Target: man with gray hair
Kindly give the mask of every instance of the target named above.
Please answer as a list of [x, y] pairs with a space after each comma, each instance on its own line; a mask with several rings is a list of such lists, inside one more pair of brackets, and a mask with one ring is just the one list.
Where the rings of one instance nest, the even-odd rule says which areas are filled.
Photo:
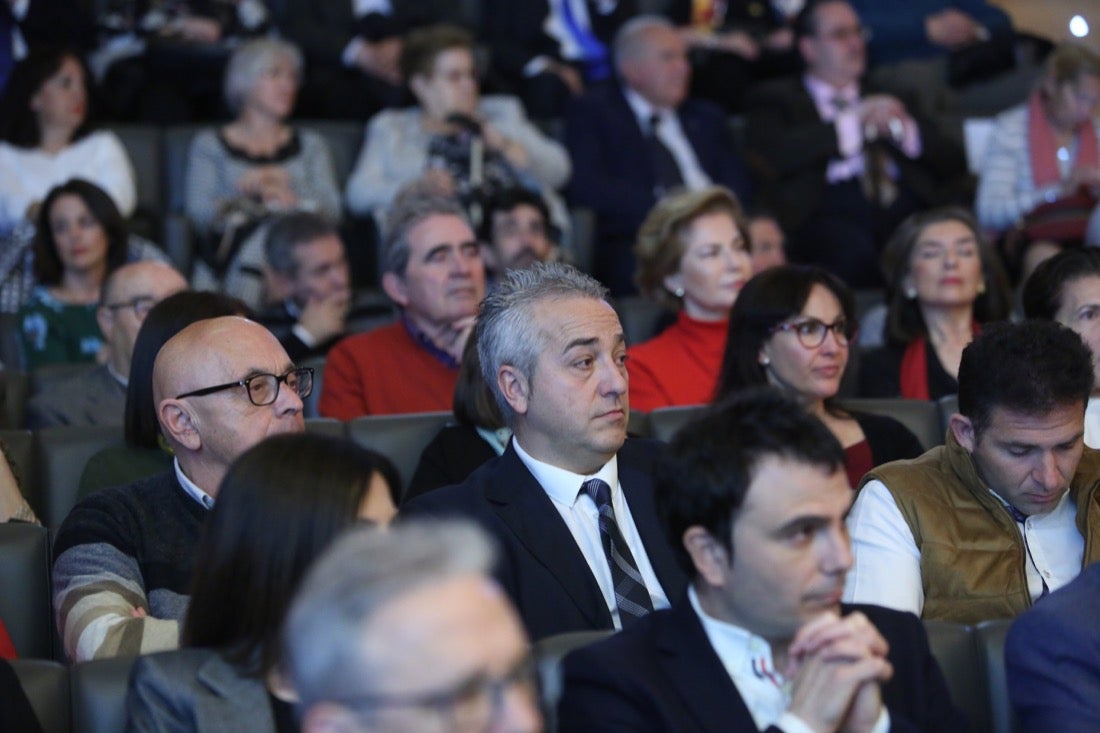
[[450, 410], [461, 356], [485, 290], [485, 274], [478, 243], [461, 206], [453, 199], [424, 193], [414, 188], [399, 195], [391, 208], [385, 229], [382, 288], [399, 309], [401, 318], [394, 324], [344, 339], [328, 353], [319, 408], [323, 415], [346, 421], [364, 415]]
[[481, 467], [462, 484], [422, 494], [404, 506], [402, 515], [464, 516], [476, 520], [496, 538], [503, 552], [494, 573], [517, 607], [533, 640], [568, 631], [621, 628], [656, 608], [666, 607], [685, 587], [685, 579], [658, 524], [653, 506], [651, 472], [661, 446], [655, 441], [627, 440], [628, 404], [625, 339], [619, 319], [606, 300], [606, 291], [598, 282], [567, 265], [535, 263], [531, 268], [510, 271], [484, 302], [478, 321], [478, 350], [483, 374], [515, 435], [504, 454]]
[[306, 577], [288, 613], [283, 641], [290, 682], [297, 695], [303, 733], [330, 731], [482, 731], [496, 733], [537, 733], [543, 729], [537, 706], [535, 671], [518, 617], [497, 584], [488, 575], [492, 557], [491, 545], [483, 533], [467, 523], [408, 523], [383, 533], [367, 527], [346, 535], [325, 553]]

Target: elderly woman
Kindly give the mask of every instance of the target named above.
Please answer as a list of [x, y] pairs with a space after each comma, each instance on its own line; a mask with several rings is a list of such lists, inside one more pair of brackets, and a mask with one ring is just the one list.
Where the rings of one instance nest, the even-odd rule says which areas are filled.
[[319, 133], [295, 128], [287, 122], [294, 108], [303, 63], [298, 48], [282, 40], [265, 38], [246, 43], [233, 54], [227, 67], [224, 83], [225, 98], [236, 118], [224, 127], [199, 133], [192, 142], [186, 178], [186, 211], [199, 236], [210, 242], [203, 265], [213, 270], [197, 273], [196, 285], [210, 286], [226, 268], [230, 269], [221, 286], [255, 308], [262, 302], [262, 279], [249, 272], [263, 262], [262, 237], [252, 236], [270, 213], [298, 208], [312, 210], [334, 221], [340, 219], [340, 195], [327, 145]]
[[847, 473], [853, 488], [872, 467], [896, 459], [917, 457], [923, 450], [913, 433], [892, 418], [848, 411], [834, 403], [848, 362], [850, 344], [856, 330], [853, 294], [842, 281], [821, 268], [783, 264], [754, 276], [743, 288], [730, 314], [728, 340], [715, 397], [716, 401], [742, 388], [769, 384], [795, 397], [824, 422], [845, 448]]
[[1077, 332], [1093, 354], [1095, 381], [1093, 392], [1086, 407], [1084, 441], [1090, 448], [1100, 448], [1100, 250], [1093, 248], [1076, 248], [1063, 251], [1039, 265], [1024, 284], [1022, 296], [1023, 309], [1026, 317], [1057, 321]]
[[628, 349], [630, 407], [643, 412], [666, 406], [706, 403], [712, 398], [725, 346], [728, 316], [740, 290], [752, 274], [747, 238], [747, 225], [736, 197], [727, 189], [718, 186], [671, 195], [658, 202], [640, 228], [635, 249], [638, 262], [637, 281], [643, 294], [679, 311], [675, 322], [658, 336]]
[[[1095, 118], [1100, 107], [1100, 54], [1084, 46], [1066, 43], [1056, 48], [1046, 59], [1044, 75], [1025, 103], [998, 116], [981, 168], [976, 204], [978, 219], [983, 228], [998, 231], [1006, 230], [1041, 205], [1067, 199], [1084, 187], [1094, 198], [1100, 194], [1100, 146]], [[1081, 217], [1081, 232], [1068, 241], [1036, 243], [1023, 259], [1025, 275], [1044, 256], [1048, 256], [1064, 244], [1079, 244], [1084, 237], [1084, 217]]]
[[982, 323], [1007, 318], [1011, 307], [1010, 290], [998, 257], [984, 241], [972, 215], [962, 208], [946, 207], [912, 215], [898, 228], [884, 250], [883, 262], [888, 280], [888, 306], [885, 331], [886, 345], [866, 353], [860, 361], [859, 394], [869, 397], [901, 397], [913, 399], [937, 399], [958, 392], [957, 374], [962, 352]]
[[[481, 98], [475, 73], [472, 36], [458, 27], [440, 25], [414, 31], [406, 38], [400, 61], [401, 71], [418, 102], [418, 107], [402, 110], [384, 110], [370, 120], [361, 154], [347, 183], [346, 198], [349, 209], [360, 214], [374, 213], [386, 208], [403, 185], [427, 173], [444, 187], [460, 195], [467, 203], [497, 187], [520, 185], [546, 193], [565, 184], [571, 171], [565, 148], [542, 134], [526, 117], [517, 98], [502, 96]], [[480, 165], [473, 161], [477, 139], [484, 154]]]

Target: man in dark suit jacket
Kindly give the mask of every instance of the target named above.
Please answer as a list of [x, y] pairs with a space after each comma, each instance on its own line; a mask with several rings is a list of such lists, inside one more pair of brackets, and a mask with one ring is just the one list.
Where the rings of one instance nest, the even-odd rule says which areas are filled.
[[657, 523], [652, 498], [650, 474], [659, 445], [651, 441], [626, 441], [628, 413], [625, 343], [619, 320], [605, 299], [606, 292], [597, 282], [566, 265], [537, 263], [528, 269], [511, 271], [483, 303], [478, 323], [478, 348], [484, 377], [491, 386], [515, 437], [503, 455], [480, 468], [463, 484], [426, 493], [403, 506], [400, 516], [435, 515], [468, 517], [488, 529], [502, 550], [495, 575], [514, 602], [533, 640], [568, 631], [609, 629], [628, 625], [653, 608], [663, 607], [682, 590], [685, 580]]
[[948, 201], [947, 195], [966, 172], [962, 149], [939, 133], [936, 126], [919, 120], [901, 100], [861, 87], [866, 64], [863, 30], [848, 0], [821, 0], [808, 4], [797, 19], [798, 48], [806, 64], [806, 75], [760, 85], [747, 101], [749, 163], [761, 186], [763, 202], [776, 213], [788, 235], [788, 253], [792, 260], [820, 264], [847, 281], [852, 288], [880, 286], [879, 253], [884, 242], [903, 219], [917, 209]]
[[1009, 694], [1022, 729], [1030, 733], [1053, 733], [1100, 730], [1100, 629], [1096, 622], [1096, 609], [1100, 599], [1100, 562], [1088, 567], [1069, 585], [1055, 592], [1019, 617], [1009, 631], [1005, 648]]
[[567, 188], [571, 204], [595, 210], [597, 221], [594, 273], [610, 287], [613, 295], [636, 293], [633, 279], [635, 264], [632, 248], [638, 227], [659, 196], [676, 187], [700, 188], [713, 183], [728, 186], [746, 203], [750, 192], [749, 181], [720, 109], [710, 103], [686, 98], [691, 73], [683, 40], [667, 19], [645, 15], [627, 22], [616, 37], [614, 55], [620, 83], [593, 92], [574, 103], [566, 120], [565, 140], [573, 163], [573, 174]]
[[648, 730], [693, 733], [746, 730], [792, 733], [799, 731], [917, 731], [953, 733], [969, 730], [964, 716], [954, 708], [917, 617], [873, 606], [841, 606], [839, 599], [852, 558], [844, 524], [852, 493], [845, 478], [843, 449], [828, 429], [799, 405], [769, 388], [741, 393], [680, 430], [658, 465], [655, 491], [659, 517], [670, 537], [680, 539], [680, 561], [694, 573], [690, 588], [668, 611], [657, 611], [619, 634], [567, 656], [558, 729], [564, 733]]

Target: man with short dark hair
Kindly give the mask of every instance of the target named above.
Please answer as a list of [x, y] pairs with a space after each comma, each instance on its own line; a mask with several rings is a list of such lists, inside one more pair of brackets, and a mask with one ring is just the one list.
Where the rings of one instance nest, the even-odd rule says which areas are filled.
[[914, 731], [952, 733], [967, 730], [965, 718], [953, 705], [920, 623], [913, 616], [878, 607], [841, 605], [840, 596], [852, 560], [844, 519], [851, 503], [842, 447], [826, 426], [794, 401], [773, 390], [761, 388], [739, 394], [690, 423], [675, 436], [656, 470], [657, 514], [691, 579], [687, 592], [674, 600], [671, 610], [656, 612], [611, 638], [570, 654], [564, 664], [564, 693], [559, 708], [559, 729], [576, 733], [763, 731], [770, 733]]
[[536, 262], [556, 261], [560, 255], [546, 202], [538, 193], [522, 188], [512, 188], [499, 192], [486, 203], [480, 234], [482, 243], [486, 246], [482, 252], [487, 271], [495, 278], [500, 278], [507, 270], [526, 267]]
[[856, 560], [844, 595], [847, 600], [878, 604], [928, 617], [970, 624], [988, 619], [1013, 617], [1078, 575], [1083, 566], [1100, 558], [1100, 454], [1083, 446], [1085, 404], [1093, 388], [1092, 355], [1076, 333], [1054, 322], [991, 323], [964, 349], [959, 370], [959, 412], [951, 416], [945, 443], [916, 459], [885, 464], [866, 475], [848, 521]]

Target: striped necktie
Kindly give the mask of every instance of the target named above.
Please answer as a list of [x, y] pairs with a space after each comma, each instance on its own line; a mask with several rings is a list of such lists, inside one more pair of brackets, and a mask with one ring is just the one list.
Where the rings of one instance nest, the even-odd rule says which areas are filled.
[[616, 604], [623, 627], [652, 611], [652, 602], [628, 546], [619, 529], [611, 502], [610, 486], [600, 479], [591, 479], [582, 484], [582, 491], [591, 497], [599, 512], [599, 526], [602, 544], [611, 571]]

